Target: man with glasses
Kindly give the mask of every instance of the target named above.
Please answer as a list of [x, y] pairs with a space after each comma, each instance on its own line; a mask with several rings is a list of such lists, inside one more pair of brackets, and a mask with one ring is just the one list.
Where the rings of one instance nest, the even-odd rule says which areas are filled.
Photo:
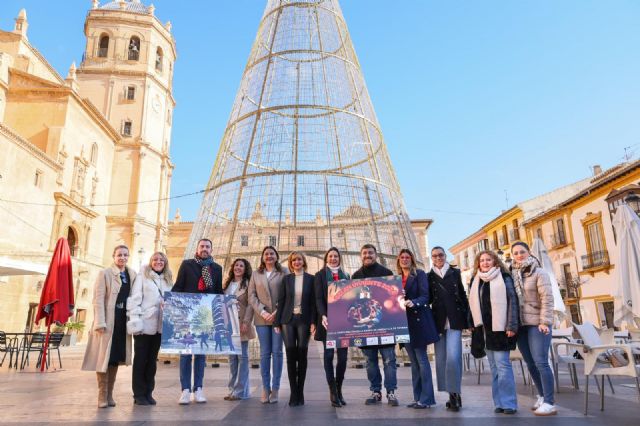
[[468, 318], [469, 306], [468, 301], [461, 278], [460, 270], [450, 266], [446, 259], [445, 249], [437, 245], [431, 250], [432, 268], [428, 275], [432, 311], [440, 340], [435, 343], [437, 382], [438, 392], [449, 392], [449, 401], [446, 405], [448, 411], [459, 411], [462, 405], [461, 394], [462, 368], [462, 331], [468, 328]]

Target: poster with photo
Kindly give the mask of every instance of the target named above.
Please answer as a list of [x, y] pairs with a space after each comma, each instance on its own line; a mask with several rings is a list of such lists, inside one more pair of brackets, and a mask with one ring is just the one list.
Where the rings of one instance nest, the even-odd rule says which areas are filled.
[[328, 319], [329, 325], [327, 336], [327, 348], [333, 348], [356, 346], [364, 346], [403, 343], [409, 342], [409, 335], [405, 310], [402, 304], [403, 296], [402, 280], [400, 276], [361, 279], [355, 280], [341, 280], [330, 283], [328, 287]]
[[240, 327], [236, 302], [236, 298], [231, 296], [211, 294], [189, 293], [166, 292], [163, 313], [163, 326], [160, 352], [166, 354], [241, 354], [241, 348]]

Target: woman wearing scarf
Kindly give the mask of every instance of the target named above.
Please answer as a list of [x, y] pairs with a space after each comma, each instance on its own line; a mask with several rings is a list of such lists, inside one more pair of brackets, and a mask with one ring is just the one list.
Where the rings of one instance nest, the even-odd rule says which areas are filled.
[[315, 340], [323, 342], [324, 348], [324, 367], [326, 378], [329, 388], [331, 405], [335, 407], [340, 407], [347, 404], [342, 395], [342, 386], [346, 370], [348, 351], [348, 347], [336, 347], [335, 352], [337, 352], [337, 361], [334, 375], [334, 368], [333, 364], [334, 354], [334, 348], [327, 348], [326, 341], [327, 336], [328, 318], [328, 293], [329, 283], [335, 282], [341, 280], [349, 279], [349, 275], [341, 269], [341, 254], [337, 248], [331, 247], [325, 254], [323, 259], [324, 263], [324, 267], [315, 274], [314, 285], [317, 315], [316, 331], [314, 337]]
[[519, 305], [512, 279], [504, 265], [495, 253], [491, 251], [481, 251], [474, 260], [474, 274], [469, 291], [469, 303], [474, 327], [483, 327], [486, 352], [492, 372], [492, 392], [495, 408], [494, 413], [514, 414], [517, 410], [517, 402], [515, 382], [509, 352], [515, 349], [519, 318]]
[[164, 292], [171, 290], [172, 276], [166, 255], [161, 252], [156, 252], [151, 257], [148, 265], [144, 265], [134, 281], [127, 304], [127, 309], [129, 317], [128, 332], [134, 335], [134, 355], [132, 373], [132, 388], [135, 405], [156, 405], [156, 401], [152, 395], [155, 385], [155, 378], [157, 367], [157, 356], [161, 345], [162, 321], [162, 304], [164, 300]]
[[278, 293], [277, 312], [274, 322], [274, 327], [278, 328], [282, 334], [287, 356], [287, 367], [291, 392], [289, 406], [297, 406], [304, 405], [304, 386], [306, 377], [308, 348], [310, 336], [315, 333], [316, 311], [313, 284], [314, 277], [306, 272], [307, 268], [307, 261], [303, 253], [294, 251], [288, 257], [288, 266], [291, 273], [284, 277]]
[[[283, 340], [278, 328], [272, 327], [277, 313], [277, 300], [281, 284], [284, 277], [288, 272], [286, 268], [282, 268], [279, 262], [279, 254], [273, 246], [266, 246], [262, 252], [259, 268], [252, 274], [249, 284], [248, 300], [254, 311], [254, 321], [260, 344], [260, 368], [263, 388], [261, 402], [265, 404], [278, 402], [283, 362], [283, 356], [282, 352]], [[271, 364], [273, 364], [273, 375], [271, 369]]]
[[431, 369], [427, 354], [427, 345], [439, 340], [437, 331], [429, 304], [429, 285], [427, 275], [423, 270], [417, 269], [414, 254], [408, 249], [401, 249], [396, 262], [398, 274], [402, 275], [402, 283], [404, 292], [401, 300], [406, 310], [410, 341], [405, 347], [410, 359], [414, 402], [408, 405], [409, 408], [422, 409], [435, 405], [435, 401]]
[[95, 282], [93, 303], [94, 311], [94, 319], [83, 361], [82, 370], [89, 371], [96, 371], [98, 386], [98, 408], [117, 406], [112, 396], [119, 364], [131, 365], [131, 337], [126, 331], [127, 315], [126, 306], [130, 291], [132, 281], [136, 276], [136, 272], [126, 266], [129, 256], [128, 246], [120, 245], [113, 250], [113, 258], [114, 262], [112, 266], [100, 272]]
[[229, 355], [230, 375], [230, 379], [228, 383], [229, 394], [223, 399], [231, 401], [249, 398], [250, 394], [248, 348], [249, 340], [255, 339], [255, 334], [253, 326], [253, 310], [248, 301], [248, 284], [252, 274], [252, 270], [249, 262], [245, 259], [239, 258], [234, 261], [224, 284], [223, 289], [226, 295], [235, 296], [237, 301], [238, 313], [240, 325], [241, 345], [241, 355]]
[[[209, 239], [202, 239], [197, 242], [196, 254], [194, 258], [185, 260], [181, 263], [172, 292], [219, 294], [223, 294], [222, 287], [222, 267], [213, 261], [211, 256], [212, 244]], [[192, 394], [197, 403], [203, 403], [207, 401], [202, 389], [203, 385], [206, 355], [202, 354], [196, 355], [180, 355], [180, 379], [182, 392], [179, 401], [180, 406], [190, 404]], [[192, 362], [193, 364], [193, 383], [192, 380]]]
[[515, 288], [520, 304], [520, 317], [521, 325], [518, 332], [518, 346], [523, 356], [538, 393], [537, 400], [532, 408], [536, 416], [546, 416], [558, 414], [554, 404], [554, 376], [548, 361], [548, 356], [552, 337], [553, 311], [554, 302], [551, 284], [548, 274], [542, 269], [537, 259], [530, 254], [529, 246], [523, 242], [517, 242], [512, 245], [511, 250], [514, 261], [511, 267]]

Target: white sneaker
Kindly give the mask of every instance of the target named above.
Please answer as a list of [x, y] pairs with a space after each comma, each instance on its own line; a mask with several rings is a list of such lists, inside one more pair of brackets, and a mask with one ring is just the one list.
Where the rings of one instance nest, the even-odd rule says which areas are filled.
[[206, 403], [207, 401], [206, 397], [204, 395], [202, 388], [197, 388], [195, 392], [195, 401], [198, 403]]
[[544, 398], [545, 397], [537, 395], [537, 400], [535, 403], [532, 407], [531, 410], [535, 411], [536, 410], [544, 403]]
[[189, 389], [184, 389], [179, 399], [179, 404], [182, 405], [186, 405], [190, 404], [191, 400], [191, 393]]
[[556, 415], [557, 413], [555, 406], [547, 403], [542, 403], [542, 404], [539, 408], [534, 411], [535, 416], [547, 416]]

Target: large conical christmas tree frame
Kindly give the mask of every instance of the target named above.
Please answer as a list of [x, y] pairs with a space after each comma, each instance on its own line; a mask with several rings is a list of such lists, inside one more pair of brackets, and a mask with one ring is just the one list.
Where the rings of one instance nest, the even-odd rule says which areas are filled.
[[374, 243], [383, 263], [395, 266], [395, 257], [401, 248], [410, 248], [421, 261], [416, 240], [404, 207], [401, 193], [350, 37], [347, 27], [337, 0], [269, 0], [258, 30], [230, 116], [185, 256], [192, 256], [198, 239], [206, 237], [213, 241], [213, 257], [227, 267], [237, 257], [246, 258], [256, 266], [263, 246], [275, 245], [283, 257], [292, 250], [301, 250], [307, 254], [311, 272], [322, 266], [322, 256], [329, 247], [336, 246], [342, 251], [344, 267], [351, 272], [360, 265], [359, 250], [364, 243]]

